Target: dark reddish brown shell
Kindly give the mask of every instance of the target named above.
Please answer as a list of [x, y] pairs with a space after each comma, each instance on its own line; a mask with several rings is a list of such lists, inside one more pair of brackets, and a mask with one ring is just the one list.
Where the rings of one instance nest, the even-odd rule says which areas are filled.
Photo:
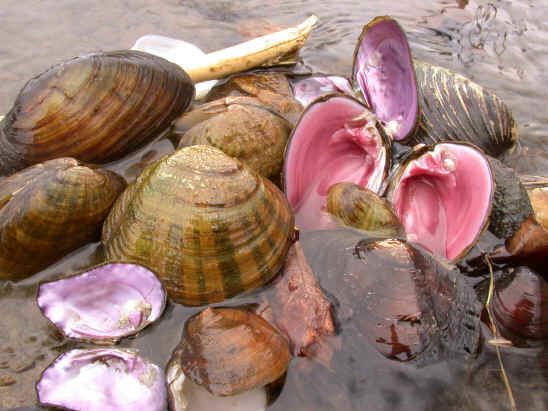
[[229, 308], [210, 308], [189, 319], [185, 325], [185, 332], [181, 347], [181, 360], [182, 368], [186, 376], [215, 395], [229, 396], [257, 387], [262, 387], [277, 380], [285, 374], [291, 358], [288, 344], [285, 338], [261, 317], [245, 309]]
[[506, 329], [517, 335], [525, 338], [538, 339], [548, 338], [548, 281], [527, 267], [517, 267], [509, 278], [503, 278], [496, 283], [492, 306], [493, 313], [496, 321], [503, 327], [502, 332]]
[[8, 174], [33, 164], [60, 157], [71, 157], [91, 163], [105, 163], [119, 158], [156, 137], [170, 125], [171, 121], [189, 106], [194, 96], [194, 86], [187, 74], [179, 67], [164, 59], [142, 52], [127, 50], [93, 54], [74, 58], [51, 68], [29, 81], [20, 92], [12, 108], [1, 123], [0, 150], [1, 159], [0, 170], [3, 174]]

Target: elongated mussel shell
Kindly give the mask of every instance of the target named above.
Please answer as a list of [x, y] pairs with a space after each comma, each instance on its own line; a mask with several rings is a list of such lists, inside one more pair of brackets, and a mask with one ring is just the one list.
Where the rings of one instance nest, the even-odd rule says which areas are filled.
[[[250, 97], [229, 98], [207, 104], [210, 108], [216, 107], [219, 111], [210, 118], [195, 125], [184, 134], [179, 143], [179, 148], [202, 144], [211, 145], [220, 149], [229, 156], [237, 158], [264, 177], [278, 176], [281, 171], [283, 163], [284, 150], [291, 130], [291, 125], [281, 117], [262, 107], [259, 100], [249, 103]], [[208, 108], [199, 107], [197, 110], [205, 114]], [[193, 116], [191, 111], [187, 117]]]
[[411, 53], [407, 39], [403, 30], [397, 22], [388, 16], [381, 16], [374, 19], [365, 26], [358, 40], [354, 56], [353, 71], [353, 81], [355, 86], [360, 88], [369, 106], [386, 128], [388, 133], [397, 141], [403, 141], [414, 132], [417, 124], [419, 113], [417, 86]]
[[72, 410], [90, 411], [94, 410], [111, 411], [131, 411], [138, 410], [161, 411], [165, 410], [166, 400], [165, 378], [159, 366], [144, 360], [131, 350], [110, 349], [74, 349], [59, 356], [50, 367], [44, 371], [36, 387], [40, 404], [45, 406], [56, 407]]
[[422, 62], [416, 60], [415, 68], [418, 85], [421, 116], [417, 133], [409, 139], [409, 144], [416, 144], [421, 142], [429, 144], [445, 141], [464, 141], [469, 142], [483, 149], [487, 154], [497, 157], [514, 146], [518, 140], [517, 125], [510, 111], [504, 102], [493, 93], [475, 83], [463, 76], [441, 67]]
[[43, 314], [68, 337], [98, 343], [113, 343], [123, 337], [135, 334], [159, 318], [165, 308], [166, 294], [160, 282], [153, 272], [139, 265], [124, 263], [107, 263], [68, 278], [41, 284], [38, 292], [37, 303]]
[[110, 171], [89, 168], [70, 158], [63, 158], [45, 162], [25, 169], [5, 179], [0, 182], [0, 233], [0, 279], [20, 279], [33, 274], [51, 264], [66, 254], [89, 242], [98, 240], [100, 236], [101, 226], [115, 200], [125, 187], [125, 182], [121, 177]]
[[126, 189], [113, 208], [103, 227], [103, 240], [107, 257], [113, 260], [135, 261], [151, 268], [157, 273], [171, 298], [186, 305], [199, 305], [226, 299], [244, 291], [259, 287], [272, 279], [282, 266], [292, 239], [293, 219], [289, 206], [282, 193], [271, 183], [254, 172], [237, 160], [210, 146], [191, 146], [179, 150], [148, 167], [138, 179]]
[[194, 87], [190, 79], [182, 69], [164, 59], [142, 52], [126, 50], [88, 55], [72, 59], [53, 67], [29, 81], [20, 92], [13, 106], [1, 124], [2, 132], [0, 140], [0, 166], [2, 174], [8, 174], [33, 164], [58, 157], [73, 157], [80, 160], [95, 163], [103, 163], [117, 159], [156, 137], [170, 125], [171, 121], [188, 107], [194, 97]]
[[289, 201], [295, 212], [297, 225], [301, 228], [319, 228], [325, 225], [325, 203], [329, 188], [334, 184], [341, 182], [353, 182], [374, 192], [380, 191], [390, 166], [390, 144], [374, 116], [360, 102], [348, 96], [331, 95], [316, 101], [306, 109], [290, 137], [285, 153], [284, 176], [284, 188]]
[[289, 347], [285, 338], [261, 317], [245, 309], [231, 308], [208, 308], [199, 314], [190, 318], [185, 325], [185, 331], [181, 345], [181, 365], [185, 375], [197, 384], [202, 386], [215, 395], [225, 396], [237, 394], [257, 387], [261, 387], [276, 381], [285, 374], [291, 358]]
[[474, 245], [484, 230], [488, 226], [495, 189], [494, 177], [487, 157], [473, 146], [462, 143], [442, 143], [429, 147], [420, 148], [403, 163], [391, 180], [388, 194], [396, 214], [401, 220], [409, 241], [418, 243], [433, 253], [450, 260], [458, 260]]
[[530, 339], [543, 339], [548, 338], [548, 306], [546, 302], [548, 298], [548, 284], [547, 280], [528, 267], [509, 268], [509, 273], [497, 280], [492, 305], [492, 310], [500, 332], [506, 337], [512, 339], [513, 335]]
[[346, 225], [364, 230], [376, 234], [376, 236], [397, 236], [403, 234], [403, 228], [398, 218], [387, 201], [371, 191], [358, 185], [351, 183], [338, 183], [330, 187], [327, 198], [327, 211], [337, 217]]

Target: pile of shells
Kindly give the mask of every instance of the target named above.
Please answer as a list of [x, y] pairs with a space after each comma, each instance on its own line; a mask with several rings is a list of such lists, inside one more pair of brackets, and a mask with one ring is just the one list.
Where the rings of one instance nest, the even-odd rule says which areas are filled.
[[[223, 78], [209, 93], [204, 104], [192, 106], [196, 80], [177, 65], [162, 58], [137, 50], [98, 53], [75, 58], [53, 67], [26, 83], [0, 126], [0, 214], [0, 280], [17, 281], [30, 277], [82, 246], [99, 240], [104, 263], [38, 286], [37, 303], [44, 316], [67, 338], [78, 343], [112, 345], [127, 337], [136, 338], [148, 325], [160, 319], [168, 299], [183, 306], [206, 306], [243, 296], [258, 304], [238, 307], [205, 307], [186, 318], [182, 340], [174, 350], [166, 372], [131, 350], [114, 348], [76, 349], [61, 354], [43, 373], [36, 387], [41, 405], [77, 409], [127, 410], [181, 410], [227, 406], [217, 397], [248, 398], [261, 410], [267, 407], [270, 388], [282, 386], [293, 355], [307, 356], [328, 369], [341, 347], [329, 294], [338, 299], [338, 314], [354, 322], [372, 346], [386, 358], [423, 365], [454, 355], [473, 357], [480, 349], [480, 304], [454, 263], [466, 263], [473, 250], [482, 249], [481, 260], [513, 265], [496, 282], [492, 306], [495, 325], [514, 343], [548, 338], [548, 324], [543, 302], [548, 290], [540, 264], [548, 254], [545, 186], [527, 191], [514, 171], [497, 159], [517, 144], [516, 124], [508, 108], [497, 96], [456, 73], [413, 59], [404, 31], [392, 17], [377, 17], [364, 27], [355, 49], [351, 80], [321, 73], [305, 76], [285, 71], [252, 71]], [[163, 156], [157, 155], [129, 185], [107, 165], [159, 139], [164, 133], [176, 146]], [[313, 272], [297, 239], [300, 229], [314, 247], [317, 258], [327, 260]], [[486, 234], [496, 238], [498, 247], [479, 247]], [[334, 274], [343, 269], [354, 275], [350, 281]], [[256, 309], [267, 300], [283, 306]], [[274, 282], [275, 297], [262, 295]]]

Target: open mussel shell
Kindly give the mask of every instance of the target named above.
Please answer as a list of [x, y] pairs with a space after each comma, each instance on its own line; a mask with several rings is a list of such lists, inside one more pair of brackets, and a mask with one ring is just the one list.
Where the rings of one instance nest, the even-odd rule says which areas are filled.
[[159, 318], [164, 310], [166, 302], [166, 294], [160, 282], [153, 272], [137, 264], [121, 263], [106, 263], [71, 277], [41, 284], [38, 291], [37, 303], [42, 313], [68, 337], [103, 344], [113, 343], [123, 337], [135, 334]]
[[327, 205], [327, 211], [335, 216], [346, 225], [370, 232], [376, 236], [384, 236], [391, 237], [402, 235], [404, 231], [402, 225], [392, 209], [390, 203], [371, 191], [356, 184], [343, 182], [335, 184], [329, 188], [326, 205]]
[[62, 354], [45, 370], [36, 386], [39, 401], [41, 405], [72, 410], [90, 411], [94, 410], [113, 411], [130, 411], [139, 410], [164, 411], [167, 402], [166, 397], [165, 378], [161, 368], [145, 360], [132, 351], [107, 348], [109, 349], [75, 349]]
[[304, 108], [320, 97], [331, 94], [346, 94], [352, 96], [353, 92], [352, 87], [348, 79], [339, 76], [331, 75], [323, 75], [316, 74], [308, 76], [295, 76], [290, 79], [294, 97]]
[[[214, 146], [222, 150], [225, 154], [239, 159], [255, 171], [265, 177], [277, 176], [281, 172], [285, 147], [292, 128], [288, 122], [278, 115], [266, 109], [261, 105], [259, 100], [248, 97], [240, 97], [232, 98], [228, 97], [207, 104], [198, 108], [198, 114], [188, 113], [177, 123], [188, 123], [191, 117], [198, 119], [203, 116], [205, 120], [196, 124], [185, 133], [180, 140], [178, 148], [202, 144]], [[209, 118], [205, 118], [211, 111], [217, 112]]]
[[502, 333], [504, 337], [514, 340], [513, 335], [527, 339], [548, 339], [548, 303], [548, 281], [529, 267], [521, 266], [507, 269], [504, 275], [497, 279], [491, 308], [498, 327], [498, 331]]
[[172, 120], [183, 112], [193, 100], [194, 88], [191, 80], [181, 68], [166, 60], [143, 52], [127, 50], [93, 54], [74, 58], [51, 68], [29, 81], [20, 92], [13, 106], [0, 125], [2, 132], [0, 139], [0, 169], [3, 174], [9, 174], [33, 164], [60, 157], [71, 157], [91, 163], [104, 163], [120, 158], [138, 147], [155, 138], [169, 126]]
[[488, 225], [495, 191], [495, 183], [489, 162], [485, 155], [471, 145], [460, 143], [442, 143], [429, 147], [417, 148], [393, 175], [389, 186], [388, 195], [396, 214], [401, 220], [409, 241], [420, 244], [434, 254], [454, 261], [460, 259], [477, 241]]
[[326, 218], [325, 205], [329, 188], [334, 184], [340, 182], [353, 182], [374, 192], [379, 192], [387, 175], [390, 165], [390, 145], [387, 138], [375, 117], [358, 101], [350, 97], [337, 95], [332, 95], [321, 98], [308, 106], [291, 135], [286, 149], [283, 176], [284, 188], [289, 201], [295, 212], [297, 225], [301, 228], [315, 228], [322, 227]]
[[261, 286], [273, 279], [283, 265], [293, 236], [293, 218], [289, 205], [281, 192], [269, 181], [261, 177], [239, 161], [210, 146], [191, 146], [178, 150], [145, 169], [142, 175], [120, 196], [104, 225], [102, 238], [107, 258], [116, 261], [130, 261], [142, 264], [155, 271], [173, 300], [186, 305], [200, 305], [222, 300]]
[[210, 307], [186, 321], [183, 339], [180, 345], [180, 355], [181, 366], [185, 375], [197, 384], [202, 386], [214, 395], [228, 396], [240, 393], [275, 382], [285, 374], [291, 358], [288, 342], [280, 333], [261, 317], [244, 308], [214, 308]]
[[296, 122], [302, 112], [302, 105], [294, 98], [290, 83], [285, 74], [280, 72], [268, 71], [256, 71], [236, 74], [221, 82], [211, 90], [207, 97], [208, 101], [214, 100], [225, 97], [245, 96], [257, 99], [266, 108], [281, 116], [292, 124]]
[[447, 69], [419, 61], [415, 61], [415, 69], [419, 93], [419, 102], [421, 113], [417, 131], [409, 140], [409, 144], [425, 143], [431, 144], [443, 141], [465, 141], [473, 144], [484, 150], [486, 154], [497, 157], [513, 147], [518, 140], [517, 125], [510, 111], [504, 102], [493, 93], [468, 79]]
[[0, 182], [0, 231], [2, 235], [0, 239], [0, 279], [18, 280], [29, 276], [41, 270], [75, 249], [100, 238], [101, 225], [108, 214], [117, 197], [125, 188], [125, 181], [115, 173], [104, 170], [90, 168], [71, 158], [62, 158], [45, 162], [25, 169], [5, 179]]
[[369, 106], [377, 116], [393, 139], [397, 141], [403, 141], [413, 133], [418, 122], [419, 110], [417, 87], [410, 48], [404, 32], [400, 25], [393, 19], [387, 16], [381, 16], [374, 19], [365, 26], [360, 36], [355, 50], [353, 68], [352, 72], [354, 85], [360, 88]]

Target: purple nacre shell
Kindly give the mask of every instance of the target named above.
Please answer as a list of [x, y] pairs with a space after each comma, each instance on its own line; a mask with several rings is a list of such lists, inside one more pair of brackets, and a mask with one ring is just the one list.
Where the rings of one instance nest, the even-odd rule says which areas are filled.
[[293, 80], [292, 82], [292, 86], [295, 99], [301, 103], [304, 107], [308, 106], [311, 102], [324, 95], [337, 93], [346, 94], [352, 96], [353, 92], [350, 83], [346, 78], [338, 76], [325, 76], [319, 75]]
[[398, 23], [390, 17], [385, 16], [375, 18], [365, 26], [359, 39], [355, 53], [353, 69], [353, 80], [362, 92], [372, 110], [384, 124], [386, 130], [395, 140], [400, 141], [406, 139], [414, 130], [417, 124], [419, 112], [417, 85], [411, 51], [405, 33]]
[[93, 268], [82, 273], [65, 279], [41, 284], [38, 292], [37, 303], [43, 314], [68, 337], [98, 343], [113, 343], [123, 337], [134, 334], [159, 318], [165, 308], [166, 294], [160, 282], [154, 273], [141, 265], [126, 263], [108, 263]]
[[61, 355], [44, 371], [36, 387], [39, 401], [42, 405], [60, 407], [73, 410], [84, 411], [131, 411], [136, 410], [161, 411], [166, 408], [166, 386], [164, 374], [160, 368], [136, 355], [133, 351], [107, 348], [86, 350], [80, 349], [75, 349]]

